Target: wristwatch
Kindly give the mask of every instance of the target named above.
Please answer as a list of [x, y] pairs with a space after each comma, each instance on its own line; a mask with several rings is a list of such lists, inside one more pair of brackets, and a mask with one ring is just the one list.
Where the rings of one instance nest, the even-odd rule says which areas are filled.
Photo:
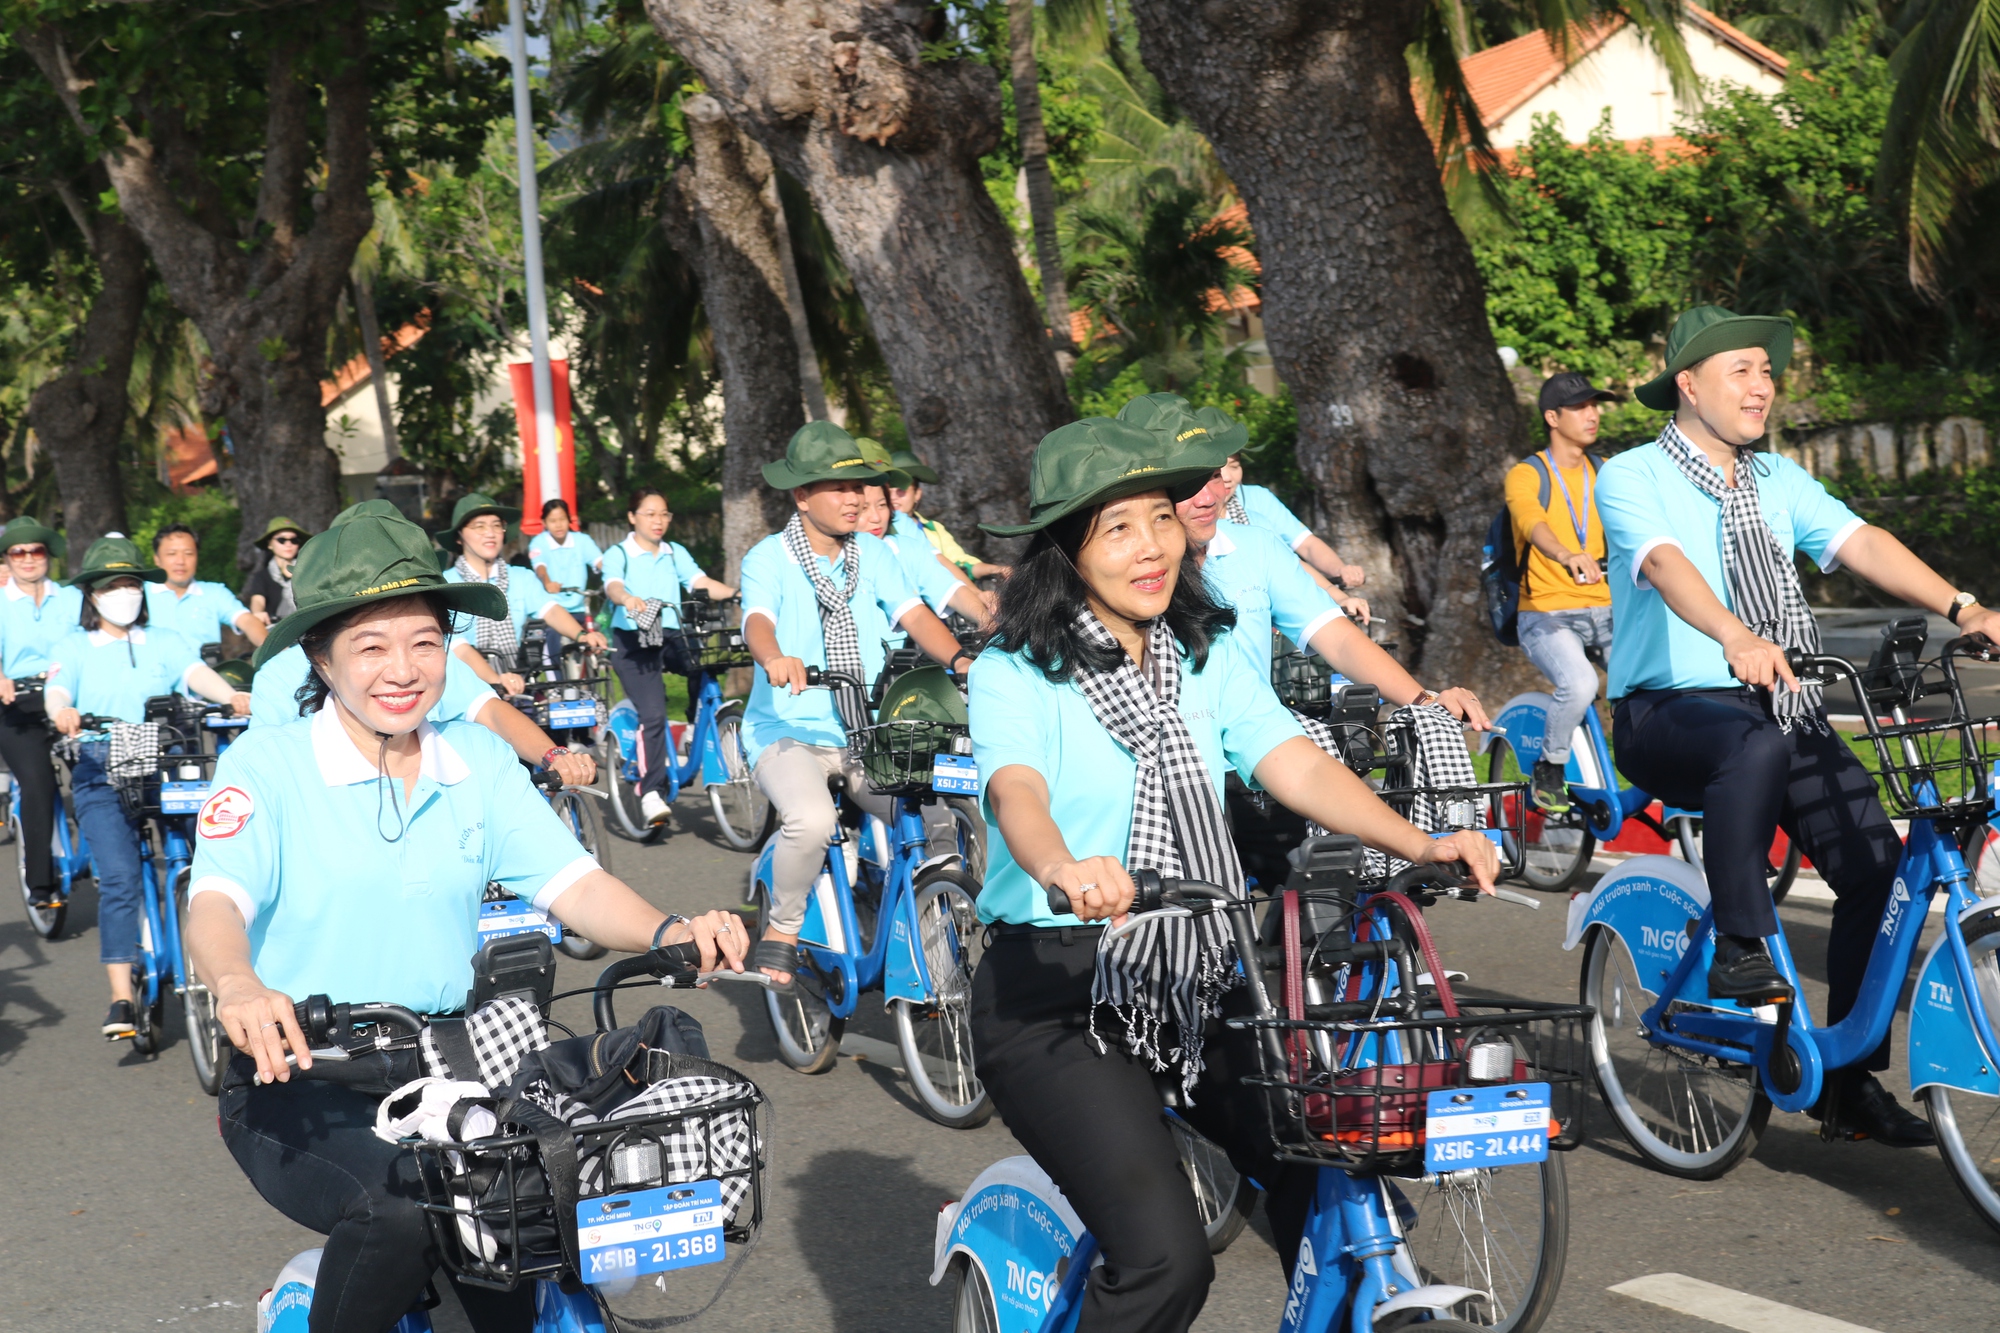
[[1961, 591], [1955, 595], [1947, 607], [1945, 613], [1948, 619], [1955, 625], [1959, 622], [1960, 615], [1966, 609], [1978, 604], [1978, 599], [1976, 595], [1969, 592]]
[[1409, 706], [1418, 707], [1428, 706], [1437, 703], [1441, 697], [1440, 692], [1429, 689], [1422, 689], [1419, 695], [1413, 700]]

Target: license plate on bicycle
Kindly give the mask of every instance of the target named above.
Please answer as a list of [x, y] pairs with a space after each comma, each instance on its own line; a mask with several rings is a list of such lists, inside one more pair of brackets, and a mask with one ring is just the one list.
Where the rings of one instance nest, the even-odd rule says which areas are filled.
[[591, 727], [595, 725], [597, 716], [595, 700], [554, 700], [548, 704], [548, 724], [551, 729], [565, 729]]
[[1547, 1082], [1438, 1090], [1427, 1095], [1425, 1167], [1427, 1171], [1452, 1171], [1545, 1162], [1549, 1151], [1551, 1091]]
[[479, 945], [483, 946], [490, 940], [514, 935], [537, 932], [547, 934], [552, 943], [560, 943], [562, 936], [561, 926], [529, 903], [518, 899], [505, 899], [482, 904], [477, 928]]
[[941, 793], [976, 796], [980, 793], [979, 773], [976, 761], [971, 757], [940, 753], [933, 757], [932, 788]]
[[581, 1201], [577, 1205], [577, 1244], [581, 1281], [597, 1284], [718, 1262], [724, 1258], [721, 1182], [717, 1180], [703, 1180]]
[[162, 815], [190, 815], [198, 813], [209, 796], [209, 784], [205, 782], [166, 781], [161, 783], [160, 798], [160, 807]]

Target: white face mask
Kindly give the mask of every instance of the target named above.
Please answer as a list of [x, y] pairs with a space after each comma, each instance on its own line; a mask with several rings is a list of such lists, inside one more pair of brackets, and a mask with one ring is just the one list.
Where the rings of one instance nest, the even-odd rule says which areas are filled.
[[136, 588], [126, 588], [93, 593], [93, 602], [101, 618], [112, 625], [122, 628], [129, 626], [137, 619], [144, 602], [144, 590]]

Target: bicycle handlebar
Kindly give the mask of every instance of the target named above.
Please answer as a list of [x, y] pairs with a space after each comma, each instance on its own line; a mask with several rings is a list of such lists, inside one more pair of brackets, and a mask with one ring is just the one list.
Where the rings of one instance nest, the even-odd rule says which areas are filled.
[[836, 686], [846, 686], [859, 690], [867, 688], [863, 683], [854, 677], [845, 673], [808, 665], [806, 669], [806, 688], [832, 688]]
[[664, 985], [693, 987], [699, 981], [700, 948], [692, 941], [662, 946], [610, 964], [599, 974], [594, 987], [593, 1016], [599, 1031], [611, 1031], [617, 1026], [612, 992], [619, 982], [642, 976], [658, 978]]

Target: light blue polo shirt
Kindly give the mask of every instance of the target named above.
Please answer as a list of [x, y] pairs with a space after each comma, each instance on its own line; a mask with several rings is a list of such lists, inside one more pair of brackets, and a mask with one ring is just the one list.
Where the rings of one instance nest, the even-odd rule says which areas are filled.
[[951, 598], [959, 588], [967, 586], [946, 569], [919, 523], [905, 514], [897, 513], [888, 534], [881, 539], [897, 555], [911, 586], [938, 615], [943, 616]]
[[[656, 551], [648, 551], [630, 534], [605, 554], [601, 566], [606, 587], [615, 579], [623, 583], [626, 594], [662, 601], [661, 624], [666, 629], [680, 628], [679, 607], [687, 588], [704, 573], [684, 546], [674, 542], [662, 542]], [[618, 605], [611, 621], [614, 629], [633, 630], [637, 628], [624, 606]]]
[[[548, 594], [532, 570], [509, 565], [506, 597], [515, 636], [519, 640], [528, 619], [543, 616], [548, 608], [559, 604], [556, 598]], [[473, 625], [478, 617], [466, 612], [454, 612], [452, 620], [452, 632], [455, 637], [469, 643], [476, 643]], [[443, 570], [443, 578], [449, 582], [466, 582], [454, 563]]]
[[1251, 525], [1268, 529], [1280, 537], [1288, 549], [1294, 550], [1313, 532], [1267, 487], [1244, 483], [1239, 485], [1237, 492]]
[[230, 589], [218, 582], [194, 580], [184, 594], [178, 594], [166, 583], [148, 583], [145, 588], [149, 624], [172, 631], [197, 645], [219, 642], [221, 628], [237, 629], [236, 621], [248, 611]]
[[157, 627], [133, 627], [122, 640], [101, 631], [74, 630], [56, 645], [55, 656], [60, 665], [48, 684], [67, 692], [73, 707], [84, 713], [136, 723], [144, 721], [144, 704], [151, 697], [169, 694], [185, 682], [190, 671], [201, 664], [198, 645], [168, 630]]
[[[1608, 698], [1616, 700], [1638, 690], [1728, 689], [1736, 685], [1720, 644], [1681, 620], [1639, 572], [1647, 554], [1660, 545], [1675, 545], [1692, 561], [1724, 604], [1734, 610], [1721, 559], [1721, 505], [1696, 488], [1657, 444], [1625, 451], [1605, 463], [1598, 474], [1597, 505], [1609, 549], [1609, 574], [1617, 630], [1610, 653]], [[1838, 567], [1837, 552], [1844, 541], [1865, 523], [1800, 467], [1778, 454], [1756, 455], [1765, 473], [1757, 479], [1759, 506], [1782, 550], [1803, 552], [1828, 573]]]
[[[780, 534], [759, 541], [745, 556], [742, 567], [743, 622], [761, 614], [773, 624], [781, 651], [812, 666], [826, 666], [824, 639], [818, 605], [810, 577], [792, 559]], [[921, 597], [911, 588], [901, 560], [879, 538], [857, 532], [854, 543], [861, 569], [855, 592], [849, 603], [856, 626], [864, 690], [871, 684], [886, 660], [883, 644], [909, 609], [921, 604]], [[762, 669], [755, 671], [741, 732], [750, 763], [755, 764], [764, 747], [785, 736], [810, 745], [838, 748], [847, 742], [829, 689], [808, 689], [795, 696], [787, 690], [773, 690]], [[821, 571], [838, 586], [845, 586], [844, 566], [816, 555]]]
[[592, 538], [582, 530], [572, 529], [563, 543], [558, 544], [546, 530], [531, 539], [528, 550], [531, 562], [546, 569], [552, 579], [565, 588], [575, 588], [580, 591], [554, 594], [555, 600], [567, 610], [581, 618], [586, 609], [585, 587], [590, 570], [598, 567], [603, 553]]
[[1297, 556], [1269, 529], [1225, 521], [1219, 522], [1203, 563], [1203, 576], [1219, 600], [1235, 608], [1238, 622], [1225, 639], [1232, 650], [1242, 652], [1253, 671], [1268, 683], [1271, 670], [1271, 631], [1274, 625], [1303, 648], [1321, 628], [1345, 615], [1339, 606], [1310, 576]]
[[[1023, 765], [1038, 772], [1049, 786], [1051, 811], [1072, 857], [1127, 856], [1137, 772], [1137, 761], [1100, 725], [1080, 688], [1070, 681], [1055, 686], [1022, 653], [987, 649], [970, 669], [969, 711], [976, 759], [983, 784], [1008, 765]], [[1219, 803], [1231, 767], [1250, 783], [1257, 764], [1275, 747], [1304, 732], [1272, 692], [1267, 673], [1254, 672], [1242, 653], [1222, 651], [1218, 644], [1200, 673], [1183, 657], [1179, 710], [1210, 769]], [[1013, 859], [1001, 835], [990, 839], [986, 879], [978, 899], [981, 920], [1048, 925], [1077, 924], [1074, 914], [1051, 915], [1042, 888]], [[997, 836], [1000, 826], [982, 796], [982, 813]]]
[[[303, 647], [295, 643], [272, 657], [253, 677], [251, 728], [289, 723], [299, 718], [295, 692], [304, 683], [309, 666]], [[458, 719], [475, 720], [485, 704], [498, 701], [498, 696], [458, 655], [447, 650], [446, 678], [440, 698], [426, 716], [433, 724]]]
[[39, 604], [10, 580], [0, 592], [0, 664], [9, 678], [25, 678], [49, 671], [55, 662], [54, 649], [61, 640], [78, 630], [82, 597], [80, 589], [46, 582], [46, 594]]
[[248, 926], [253, 968], [265, 985], [297, 998], [326, 993], [335, 1003], [396, 1003], [426, 1014], [461, 1010], [471, 984], [481, 898], [490, 880], [543, 909], [597, 866], [530, 782], [505, 743], [481, 726], [461, 721], [420, 727], [422, 759], [415, 790], [405, 799], [401, 784], [379, 781], [373, 756], [361, 753], [329, 707], [306, 720], [250, 731], [218, 759], [210, 798], [198, 816], [190, 895], [219, 892], [235, 905]]

